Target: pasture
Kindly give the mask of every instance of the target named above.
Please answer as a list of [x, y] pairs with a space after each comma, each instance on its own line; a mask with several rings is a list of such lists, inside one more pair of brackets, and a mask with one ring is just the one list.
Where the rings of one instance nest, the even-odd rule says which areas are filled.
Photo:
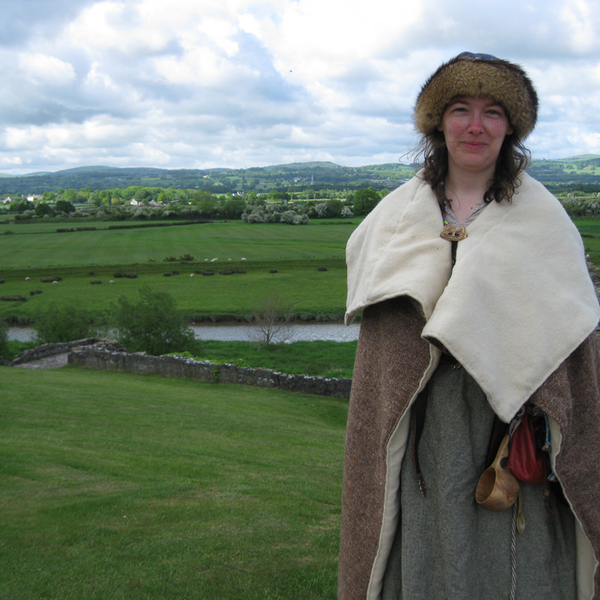
[[239, 386], [201, 384], [194, 381], [65, 367], [52, 372], [0, 367], [2, 386], [0, 398], [3, 456], [0, 466], [0, 511], [3, 519], [0, 540], [0, 598], [62, 600], [148, 599], [225, 600], [323, 600], [335, 598], [339, 536], [342, 467], [347, 401]]
[[[56, 233], [59, 228], [76, 228], [79, 224], [75, 219], [65, 223], [0, 224], [0, 296], [7, 297], [22, 296], [26, 301], [0, 301], [0, 319], [34, 321], [36, 313], [50, 304], [76, 304], [100, 315], [121, 295], [133, 300], [141, 286], [146, 285], [155, 290], [169, 292], [175, 299], [179, 309], [189, 320], [220, 319], [243, 319], [252, 314], [253, 306], [265, 295], [277, 293], [283, 301], [287, 314], [308, 319], [325, 319], [342, 315], [344, 311], [346, 288], [345, 244], [360, 220], [348, 221], [314, 221], [305, 226], [274, 224], [245, 224], [239, 221], [192, 224], [177, 222], [168, 226], [150, 227], [99, 222], [84, 224], [96, 230]], [[583, 235], [586, 252], [595, 264], [600, 265], [600, 219], [587, 218], [574, 221]], [[42, 283], [41, 279], [61, 277], [59, 284]], [[134, 273], [136, 278], [118, 277], [114, 275]], [[179, 261], [186, 255], [194, 256], [194, 261]], [[201, 275], [210, 269], [214, 275]], [[235, 271], [224, 276], [223, 271]]]
[[[99, 314], [120, 295], [133, 297], [142, 284], [158, 291], [168, 291], [176, 300], [180, 311], [190, 318], [215, 315], [243, 318], [251, 313], [253, 305], [263, 296], [277, 291], [290, 313], [317, 316], [344, 313], [346, 278], [344, 251], [346, 242], [357, 223], [320, 221], [304, 226], [273, 224], [249, 225], [237, 222], [109, 229], [109, 223], [86, 223], [86, 227], [96, 227], [96, 230], [57, 233], [57, 228], [76, 227], [78, 223], [1, 224], [0, 229], [0, 254], [2, 258], [0, 296], [23, 296], [28, 302], [0, 302], [0, 318], [21, 317], [33, 320], [36, 311], [52, 302], [59, 304], [73, 302]], [[61, 277], [58, 284], [42, 283], [42, 278]], [[117, 273], [136, 274], [137, 278], [114, 278]], [[193, 255], [194, 261], [178, 261], [185, 255]], [[224, 270], [246, 271], [227, 275], [219, 274]], [[214, 271], [214, 275], [201, 275], [208, 270]], [[175, 258], [175, 262], [165, 262], [165, 258]], [[42, 294], [31, 295], [34, 290]]]
[[600, 267], [600, 218], [589, 218], [585, 219], [575, 219], [574, 222], [582, 236], [586, 254], [589, 255], [590, 259], [596, 266]]

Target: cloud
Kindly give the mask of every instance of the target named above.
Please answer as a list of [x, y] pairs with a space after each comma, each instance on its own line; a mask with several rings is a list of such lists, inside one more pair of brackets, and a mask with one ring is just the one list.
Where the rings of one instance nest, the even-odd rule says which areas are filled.
[[0, 115], [0, 169], [15, 173], [93, 164], [205, 168], [217, 166], [246, 167], [304, 160], [329, 160], [348, 165], [398, 161], [418, 142], [412, 127], [412, 107], [421, 85], [440, 63], [465, 50], [487, 52], [523, 64], [539, 91], [541, 103], [539, 126], [529, 140], [534, 155], [551, 158], [597, 150], [600, 127], [600, 8], [592, 1], [508, 0], [501, 6], [466, 0], [429, 0], [391, 4], [386, 0], [327, 0], [138, 0], [84, 1], [4, 0], [4, 37], [0, 36]]
[[75, 80], [76, 76], [75, 71], [72, 65], [58, 58], [39, 53], [37, 54], [24, 54], [20, 56], [20, 68], [23, 75], [30, 85], [56, 87], [68, 86]]

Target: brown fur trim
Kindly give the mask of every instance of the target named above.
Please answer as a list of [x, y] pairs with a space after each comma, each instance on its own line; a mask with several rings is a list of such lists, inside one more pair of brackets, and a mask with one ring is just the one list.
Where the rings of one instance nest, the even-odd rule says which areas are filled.
[[427, 135], [435, 131], [441, 122], [444, 111], [451, 100], [457, 96], [472, 96], [476, 97], [491, 96], [504, 107], [516, 138], [523, 141], [534, 128], [537, 119], [538, 99], [532, 82], [520, 66], [510, 62], [492, 57], [462, 53], [448, 62], [440, 66], [424, 85], [418, 97], [414, 111], [414, 119], [417, 130], [421, 133]]

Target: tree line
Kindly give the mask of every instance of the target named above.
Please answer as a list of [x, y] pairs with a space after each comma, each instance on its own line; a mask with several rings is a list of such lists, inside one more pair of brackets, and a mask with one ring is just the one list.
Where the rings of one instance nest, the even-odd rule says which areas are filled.
[[247, 223], [276, 223], [305, 224], [310, 219], [335, 218], [348, 218], [367, 215], [387, 192], [387, 190], [378, 191], [371, 187], [348, 192], [328, 190], [312, 191], [312, 199], [304, 193], [295, 194], [275, 191], [264, 193], [251, 192], [247, 194], [213, 194], [207, 188], [201, 190], [132, 186], [124, 189], [96, 190], [89, 188], [78, 190], [71, 189], [49, 192], [33, 197], [11, 197], [5, 205], [15, 221], [73, 217], [88, 217], [100, 220], [123, 220], [192, 219], [209, 220], [218, 219], [233, 220], [240, 219]]

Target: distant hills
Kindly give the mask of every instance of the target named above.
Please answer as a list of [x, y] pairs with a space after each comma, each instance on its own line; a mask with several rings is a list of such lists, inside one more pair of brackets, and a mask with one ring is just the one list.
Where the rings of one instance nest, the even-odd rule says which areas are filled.
[[[393, 163], [355, 167], [346, 167], [330, 162], [305, 162], [244, 169], [231, 169], [225, 168], [203, 169], [118, 168], [103, 166], [78, 167], [55, 172], [33, 173], [22, 176], [0, 175], [0, 195], [5, 196], [13, 194], [39, 194], [69, 189], [90, 189], [99, 190], [135, 186], [192, 189], [208, 189], [213, 193], [288, 191], [301, 191], [309, 189], [357, 189], [367, 187], [393, 189], [412, 176], [418, 167], [399, 163]], [[533, 160], [528, 172], [553, 190], [587, 189], [600, 192], [600, 155], [590, 154], [555, 160]]]

